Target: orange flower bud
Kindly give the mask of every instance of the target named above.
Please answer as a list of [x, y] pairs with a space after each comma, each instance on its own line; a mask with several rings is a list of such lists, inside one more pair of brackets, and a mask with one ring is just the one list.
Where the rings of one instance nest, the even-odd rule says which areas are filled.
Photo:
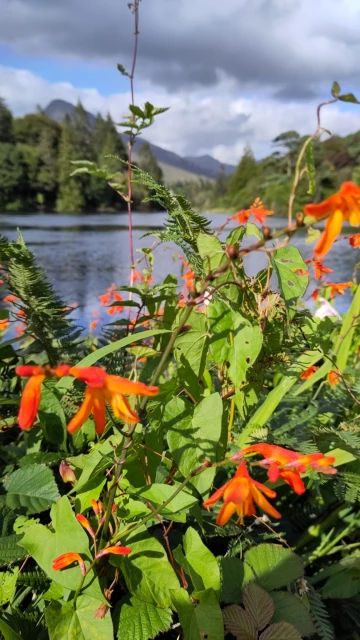
[[75, 484], [76, 482], [76, 477], [74, 472], [67, 464], [64, 460], [62, 460], [59, 467], [59, 472], [63, 482], [68, 483]]

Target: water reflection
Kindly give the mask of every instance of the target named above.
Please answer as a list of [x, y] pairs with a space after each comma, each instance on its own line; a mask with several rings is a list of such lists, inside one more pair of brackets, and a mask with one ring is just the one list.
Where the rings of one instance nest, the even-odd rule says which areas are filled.
[[[2, 233], [12, 240], [16, 239], [18, 227], [26, 242], [46, 271], [58, 294], [69, 304], [75, 302], [80, 306], [75, 315], [85, 326], [91, 319], [91, 312], [99, 306], [98, 295], [103, 293], [113, 281], [120, 286], [128, 283], [130, 256], [126, 213], [86, 215], [32, 214], [24, 215], [0, 214], [0, 228]], [[334, 269], [334, 282], [344, 282], [351, 279], [355, 265], [359, 258], [359, 250], [349, 248], [348, 241], [336, 242], [325, 263]], [[135, 248], [149, 247], [155, 242], [155, 238], [144, 234], [162, 228], [166, 215], [162, 213], [133, 213]], [[154, 282], [160, 282], [169, 273], [180, 276], [180, 261], [174, 259], [174, 254], [179, 253], [179, 248], [168, 242], [155, 250]], [[266, 256], [258, 252], [250, 254], [245, 260], [247, 272], [253, 276], [266, 265]], [[305, 231], [294, 237], [292, 243], [301, 249], [304, 258], [311, 257], [313, 245], [305, 244]], [[209, 214], [212, 229], [218, 228], [227, 219], [221, 214]], [[336, 301], [337, 310], [344, 311], [348, 305], [350, 297], [348, 293]], [[275, 227], [284, 226], [284, 220], [272, 217], [271, 226]], [[231, 228], [237, 225], [234, 221], [220, 236], [223, 240]], [[309, 286], [309, 293], [314, 289], [314, 281]], [[255, 238], [249, 238], [247, 242], [252, 243]]]

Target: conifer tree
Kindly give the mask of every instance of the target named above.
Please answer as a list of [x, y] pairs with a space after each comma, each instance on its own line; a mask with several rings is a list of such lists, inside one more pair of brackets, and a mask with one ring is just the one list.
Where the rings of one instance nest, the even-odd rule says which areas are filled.
[[77, 212], [82, 210], [84, 206], [84, 200], [78, 180], [70, 175], [72, 168], [71, 162], [74, 158], [74, 150], [72, 140], [72, 131], [70, 125], [69, 118], [66, 118], [63, 125], [59, 151], [58, 168], [58, 180], [59, 186], [58, 195], [56, 203], [56, 210], [59, 212]]
[[4, 100], [0, 97], [0, 143], [14, 143], [13, 121], [13, 117], [11, 111], [7, 107]]

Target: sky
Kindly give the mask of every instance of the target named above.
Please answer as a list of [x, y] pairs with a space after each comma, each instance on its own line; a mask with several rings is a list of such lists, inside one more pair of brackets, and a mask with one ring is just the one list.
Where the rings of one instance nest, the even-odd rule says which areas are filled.
[[[210, 154], [222, 162], [237, 163], [246, 144], [250, 144], [258, 159], [272, 151], [272, 140], [283, 131], [295, 129], [302, 134], [313, 133], [316, 127], [316, 107], [319, 102], [329, 99], [332, 82], [337, 79], [344, 92], [360, 93], [360, 1], [354, 0], [140, 0], [139, 44], [135, 80], [135, 103], [141, 105], [147, 100], [157, 106], [170, 107], [145, 134], [148, 140], [176, 153], [195, 156]], [[131, 69], [134, 41], [133, 15], [125, 0], [5, 0], [0, 0], [0, 93], [15, 115], [20, 116], [59, 98], [75, 103], [80, 99], [89, 112], [109, 113], [118, 122], [129, 109], [129, 80], [118, 72], [116, 67], [119, 62], [127, 69]], [[321, 125], [335, 134], [343, 135], [360, 129], [360, 105], [336, 104], [323, 108]]]

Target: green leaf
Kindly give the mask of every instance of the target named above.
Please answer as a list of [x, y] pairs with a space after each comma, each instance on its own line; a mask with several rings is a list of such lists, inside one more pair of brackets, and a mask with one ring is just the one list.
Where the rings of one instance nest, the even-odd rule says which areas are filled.
[[340, 86], [338, 82], [334, 81], [332, 86], [331, 93], [334, 98], [338, 98], [339, 95], [341, 90]]
[[259, 325], [252, 325], [245, 319], [237, 314], [234, 320], [234, 330], [232, 338], [233, 342], [233, 347], [229, 349], [228, 359], [230, 363], [229, 371], [229, 375], [236, 388], [246, 383], [246, 374], [248, 369], [253, 365], [261, 350], [263, 338]]
[[315, 191], [315, 171], [314, 156], [312, 143], [311, 142], [306, 146], [305, 155], [305, 160], [309, 185], [307, 193], [310, 195], [313, 195]]
[[150, 535], [144, 527], [126, 537], [126, 544], [132, 549], [132, 553], [127, 556], [112, 556], [110, 562], [114, 565], [120, 567], [128, 589], [130, 593], [138, 598], [161, 608], [171, 607], [171, 590], [178, 589], [179, 583], [176, 574], [168, 560], [166, 552], [160, 542]]
[[4, 636], [4, 640], [22, 640], [22, 639], [19, 634], [12, 629], [11, 628], [5, 621], [0, 619], [0, 630], [3, 636]]
[[245, 226], [246, 230], [245, 234], [247, 237], [250, 236], [255, 236], [259, 239], [261, 240], [262, 239], [262, 235], [259, 229], [254, 223], [248, 222], [247, 222]]
[[[186, 476], [205, 460], [216, 461], [221, 437], [223, 405], [219, 394], [215, 393], [203, 399], [195, 408], [193, 415], [189, 414], [186, 403], [181, 398], [175, 397], [165, 406], [164, 417], [164, 427], [167, 433], [168, 444], [174, 460], [184, 477]], [[209, 490], [215, 475], [215, 469], [210, 468], [201, 473], [198, 477], [194, 477], [191, 482], [197, 489], [201, 495]]]
[[226, 630], [237, 638], [243, 640], [257, 640], [257, 627], [250, 613], [246, 611], [239, 605], [230, 605], [223, 610], [223, 617]]
[[242, 600], [242, 587], [244, 575], [244, 567], [243, 563], [239, 558], [233, 557], [220, 557], [219, 559], [221, 575], [221, 581], [222, 587], [220, 600], [225, 603], [240, 603]]
[[[91, 561], [92, 557], [89, 550], [89, 537], [77, 520], [67, 497], [63, 496], [51, 509], [51, 519], [53, 531], [44, 525], [38, 524], [29, 527], [21, 541], [21, 546], [25, 548], [38, 564], [52, 580], [69, 590], [75, 590], [79, 587], [82, 577], [79, 567], [74, 564], [63, 570], [57, 571], [52, 570], [52, 563], [55, 558], [67, 552], [78, 552], [84, 560]], [[94, 579], [94, 575], [91, 571], [85, 581], [86, 593], [101, 600], [102, 596], [98, 581]]]
[[67, 422], [64, 411], [55, 393], [44, 384], [42, 387], [41, 400], [39, 412], [40, 423], [44, 434], [47, 440], [56, 445], [62, 445], [66, 440], [66, 426]]
[[53, 601], [50, 605], [45, 608], [45, 616], [50, 640], [111, 640], [114, 636], [113, 626], [109, 610], [103, 618], [96, 617], [96, 610], [101, 606], [102, 602], [88, 596], [83, 596], [78, 598], [75, 610], [72, 602], [64, 603]]
[[0, 605], [2, 606], [8, 603], [8, 602], [12, 602], [15, 594], [16, 584], [19, 570], [17, 566], [14, 571], [0, 572]]
[[209, 273], [217, 269], [221, 264], [226, 262], [227, 258], [225, 254], [220, 240], [216, 236], [200, 233], [197, 240], [197, 244], [199, 253], [204, 262], [204, 267], [205, 273]]
[[319, 239], [321, 233], [320, 229], [316, 229], [310, 226], [307, 230], [307, 235], [305, 239], [305, 243], [307, 244], [311, 244]]
[[243, 603], [246, 611], [252, 618], [258, 631], [261, 631], [265, 626], [269, 624], [274, 612], [274, 604], [270, 595], [264, 589], [253, 583], [245, 587], [243, 595]]
[[[137, 495], [141, 498], [152, 503], [153, 505], [158, 506], [170, 498], [176, 489], [178, 484], [169, 485], [153, 483], [155, 484], [145, 486], [137, 491]], [[198, 502], [198, 499], [191, 494], [188, 489], [184, 488], [161, 512], [162, 516], [179, 512], [188, 509]]]
[[288, 623], [284, 622], [280, 622], [275, 624], [270, 625], [260, 636], [259, 640], [301, 640], [301, 636], [295, 627]]
[[225, 361], [228, 361], [228, 356], [230, 348], [229, 334], [233, 329], [233, 315], [231, 309], [222, 301], [215, 299], [214, 298], [208, 308], [208, 320], [210, 328], [210, 337], [209, 344], [213, 360], [217, 364], [221, 364]]
[[43, 464], [34, 464], [18, 469], [8, 477], [4, 483], [5, 488], [7, 491], [6, 496], [2, 497], [7, 505], [14, 509], [25, 507], [29, 514], [41, 512], [47, 509], [59, 499], [59, 494], [52, 471]]
[[206, 590], [197, 594], [198, 605], [194, 606], [187, 592], [183, 589], [179, 589], [173, 592], [173, 602], [177, 612], [183, 633], [183, 640], [205, 640], [224, 640], [223, 620], [222, 614], [215, 592], [211, 589]]
[[174, 350], [174, 356], [179, 365], [188, 365], [197, 378], [201, 376], [205, 365], [206, 348], [207, 340], [206, 319], [204, 314], [193, 312], [190, 319], [191, 325], [191, 329], [179, 335], [175, 341]]
[[170, 608], [161, 609], [147, 602], [140, 600], [133, 596], [127, 596], [120, 601], [118, 607], [119, 611], [115, 611], [114, 617], [119, 616], [118, 635], [121, 640], [152, 640], [160, 633], [168, 630], [171, 624], [172, 616], [172, 612]]
[[276, 272], [280, 290], [288, 310], [296, 304], [299, 298], [303, 296], [308, 285], [308, 275], [299, 275], [295, 272], [300, 269], [307, 270], [307, 266], [297, 248], [293, 246], [287, 246], [279, 249], [275, 251], [275, 255], [271, 259], [271, 263]]
[[117, 66], [118, 71], [123, 75], [125, 76], [129, 76], [129, 75], [125, 68], [122, 64], [118, 63]]
[[136, 105], [130, 104], [129, 107], [130, 112], [135, 116], [140, 118], [144, 118], [145, 117], [145, 113], [144, 112], [141, 108]]
[[341, 580], [338, 575], [333, 576], [328, 579], [321, 591], [322, 598], [343, 599], [352, 598], [360, 593], [360, 572], [358, 568], [351, 568], [341, 574]]
[[191, 578], [193, 584], [196, 591], [201, 591], [212, 588], [218, 596], [220, 592], [220, 570], [215, 557], [205, 545], [198, 534], [195, 529], [189, 526], [183, 539], [183, 543], [186, 561], [188, 566], [188, 573]]
[[349, 93], [347, 94], [339, 95], [338, 98], [339, 101], [348, 102], [346, 103], [360, 104], [360, 101], [355, 97], [353, 93]]
[[145, 357], [147, 358], [160, 356], [162, 354], [161, 353], [150, 347], [146, 346], [138, 346], [134, 347], [126, 348], [128, 349], [126, 350], [137, 358], [141, 358]]
[[273, 544], [261, 544], [247, 551], [244, 558], [245, 572], [245, 580], [248, 582], [255, 580], [255, 582], [268, 591], [289, 585], [293, 581], [299, 579], [303, 574], [303, 567], [301, 561], [297, 555], [289, 549]]
[[18, 544], [23, 536], [19, 535], [10, 535], [8, 536], [4, 536], [0, 538], [0, 567], [6, 566], [12, 563], [25, 557], [26, 553]]
[[303, 602], [299, 597], [295, 596], [290, 593], [281, 591], [270, 593], [275, 605], [275, 611], [271, 621], [272, 623], [281, 621], [289, 623], [296, 627], [302, 636], [310, 636], [315, 632], [310, 613]]

